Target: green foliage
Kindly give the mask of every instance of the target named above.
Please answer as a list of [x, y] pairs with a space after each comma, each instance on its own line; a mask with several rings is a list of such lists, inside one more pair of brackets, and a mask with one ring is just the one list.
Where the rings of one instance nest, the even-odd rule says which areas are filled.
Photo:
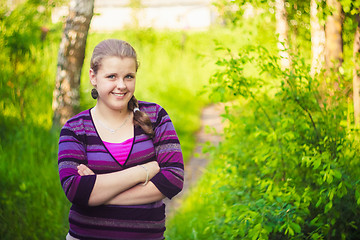
[[360, 3], [359, 1], [349, 0], [340, 0], [340, 2], [342, 6], [344, 12], [353, 15], [359, 14], [360, 8]]
[[[180, 213], [172, 219], [168, 235], [169, 239], [182, 239], [175, 236], [180, 236], [186, 239], [359, 239], [359, 231], [360, 195], [358, 191], [359, 159], [359, 149], [358, 132], [348, 128], [346, 96], [320, 91], [321, 74], [313, 79], [309, 74], [309, 67], [303, 59], [293, 56], [292, 70], [282, 71], [275, 56], [262, 47], [249, 46], [235, 56], [228, 50], [229, 56], [217, 62], [221, 70], [211, 78], [212, 88], [222, 99], [227, 100], [229, 94], [242, 97], [233, 108], [227, 108], [224, 116], [230, 124], [225, 133], [225, 140], [218, 149], [210, 150], [214, 161], [202, 180], [186, 201]], [[245, 70], [249, 64], [256, 66], [258, 74], [248, 74]], [[195, 220], [190, 222], [187, 216], [190, 212]], [[173, 226], [180, 221], [186, 223], [180, 227]]]
[[52, 5], [46, 1], [27, 1], [18, 5], [11, 10], [6, 8], [6, 3], [0, 6], [0, 66], [0, 90], [2, 98], [0, 100], [0, 173], [1, 177], [0, 186], [0, 234], [2, 239], [51, 239], [62, 238], [66, 229], [66, 216], [64, 212], [68, 206], [59, 184], [56, 161], [58, 132], [50, 132], [52, 115], [51, 104], [56, 65], [56, 57], [59, 40], [60, 32], [56, 31], [57, 26], [50, 25], [48, 21]]
[[20, 117], [22, 121], [33, 116], [30, 112], [32, 111], [32, 106], [30, 106], [32, 92], [42, 84], [42, 79], [46, 78], [48, 71], [46, 63], [52, 62], [52, 56], [46, 54], [49, 52], [45, 35], [50, 29], [45, 27], [49, 19], [49, 10], [51, 6], [45, 1], [28, 1], [19, 5], [13, 10], [7, 9], [5, 4], [0, 7], [0, 26], [1, 30], [0, 35], [0, 64], [2, 67], [0, 77], [0, 85], [2, 97], [0, 103], [4, 112], [14, 117]]
[[[220, 57], [217, 63], [220, 70], [210, 78], [211, 96], [217, 100], [232, 102], [234, 106], [226, 108], [224, 116], [228, 125], [224, 135], [225, 139], [217, 149], [212, 148], [208, 149], [213, 161], [199, 183], [190, 193], [175, 217], [168, 224], [167, 239], [358, 239], [360, 222], [357, 217], [360, 213], [359, 172], [359, 131], [352, 128], [352, 108], [348, 96], [352, 73], [351, 52], [355, 23], [354, 19], [347, 17], [344, 26], [344, 63], [339, 72], [333, 73], [325, 78], [322, 74], [311, 78], [309, 62], [310, 56], [309, 2], [287, 1], [286, 5], [291, 31], [292, 52], [297, 53], [302, 56], [293, 55], [293, 65], [291, 71], [282, 71], [278, 64], [277, 52], [265, 46], [269, 39], [264, 35], [260, 44], [253, 43], [236, 53], [229, 47], [217, 47], [226, 53], [227, 57]], [[241, 1], [233, 1], [228, 5], [224, 4], [231, 13], [224, 19], [231, 23], [241, 23], [241, 7], [245, 4]], [[357, 13], [354, 1], [342, 1], [345, 12], [349, 14]], [[323, 84], [330, 79], [339, 79], [339, 90], [325, 89]], [[323, 23], [330, 10], [323, 4], [319, 16]], [[273, 3], [269, 2], [270, 12], [274, 12]], [[219, 5], [230, 1], [217, 1]]]
[[266, 0], [249, 0], [251, 1], [245, 0], [217, 0], [212, 2], [212, 3], [217, 10], [219, 20], [222, 25], [230, 26], [238, 26], [243, 20], [242, 16], [246, 10], [246, 8], [251, 6], [252, 4], [256, 8], [257, 8], [268, 5]]
[[310, 18], [310, 1], [286, 1], [285, 5], [286, 9], [289, 26], [290, 27], [289, 36], [292, 47], [292, 50], [296, 52], [300, 43], [304, 48], [304, 44], [309, 44], [311, 41]]

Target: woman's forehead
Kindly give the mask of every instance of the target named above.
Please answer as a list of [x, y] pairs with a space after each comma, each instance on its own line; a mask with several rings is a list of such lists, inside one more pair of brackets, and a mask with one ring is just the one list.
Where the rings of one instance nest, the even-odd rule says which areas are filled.
[[102, 59], [101, 64], [101, 66], [99, 70], [103, 69], [104, 70], [116, 69], [119, 70], [127, 70], [136, 71], [136, 61], [134, 58], [126, 57], [109, 56]]

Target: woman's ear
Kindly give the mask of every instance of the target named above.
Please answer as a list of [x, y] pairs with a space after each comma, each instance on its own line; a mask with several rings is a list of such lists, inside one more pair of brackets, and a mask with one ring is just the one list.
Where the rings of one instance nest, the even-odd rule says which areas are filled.
[[96, 75], [94, 71], [92, 70], [94, 69], [90, 69], [89, 72], [89, 76], [91, 84], [95, 87], [97, 84]]

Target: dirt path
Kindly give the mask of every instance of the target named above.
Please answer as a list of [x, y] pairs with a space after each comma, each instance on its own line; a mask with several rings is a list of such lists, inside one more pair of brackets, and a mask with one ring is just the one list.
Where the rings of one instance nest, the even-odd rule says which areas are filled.
[[[202, 153], [202, 145], [208, 141], [212, 144], [217, 145], [220, 141], [222, 137], [218, 134], [214, 134], [214, 129], [216, 133], [222, 133], [222, 123], [220, 114], [222, 113], [224, 108], [222, 104], [215, 104], [206, 107], [203, 109], [201, 119], [201, 128], [197, 135], [197, 142], [195, 148], [194, 153], [185, 166], [185, 176], [184, 187], [181, 193], [180, 193], [170, 201], [169, 199], [165, 199], [166, 209], [166, 216], [171, 217], [176, 211], [185, 197], [205, 170], [209, 160], [206, 154]], [[209, 128], [211, 129], [209, 132]]]

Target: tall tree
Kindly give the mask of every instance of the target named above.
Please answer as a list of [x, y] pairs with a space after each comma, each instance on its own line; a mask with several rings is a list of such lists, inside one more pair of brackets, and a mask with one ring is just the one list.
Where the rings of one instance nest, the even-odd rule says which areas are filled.
[[324, 68], [325, 60], [325, 30], [324, 26], [320, 23], [319, 16], [319, 9], [318, 0], [311, 0], [310, 5], [310, 14], [311, 36], [311, 51], [312, 55], [311, 74], [313, 76], [317, 73], [318, 73]]
[[291, 60], [289, 50], [289, 38], [288, 36], [289, 28], [286, 9], [285, 6], [285, 0], [275, 0], [275, 6], [276, 28], [276, 32], [278, 35], [278, 49], [280, 50], [281, 64], [282, 68], [285, 69], [290, 68], [291, 62]]
[[93, 14], [94, 4], [94, 0], [70, 0], [69, 13], [66, 21], [58, 55], [58, 62], [55, 88], [53, 94], [53, 109], [54, 113], [53, 120], [53, 126], [61, 126], [72, 116], [78, 111], [80, 100], [80, 96], [79, 92], [81, 71], [85, 55], [85, 49], [88, 32]]
[[[354, 63], [353, 78], [353, 95], [354, 111], [354, 115], [355, 125], [360, 126], [360, 14], [359, 12], [356, 17], [357, 21], [357, 26], [354, 40], [353, 51], [353, 59]], [[360, 8], [359, 11], [360, 12]]]
[[338, 0], [326, 0], [326, 3], [331, 13], [327, 16], [325, 28], [326, 41], [325, 44], [325, 56], [326, 66], [328, 70], [332, 70], [337, 71], [341, 65], [343, 61], [343, 42], [342, 33], [343, 29], [344, 15], [341, 4]]

